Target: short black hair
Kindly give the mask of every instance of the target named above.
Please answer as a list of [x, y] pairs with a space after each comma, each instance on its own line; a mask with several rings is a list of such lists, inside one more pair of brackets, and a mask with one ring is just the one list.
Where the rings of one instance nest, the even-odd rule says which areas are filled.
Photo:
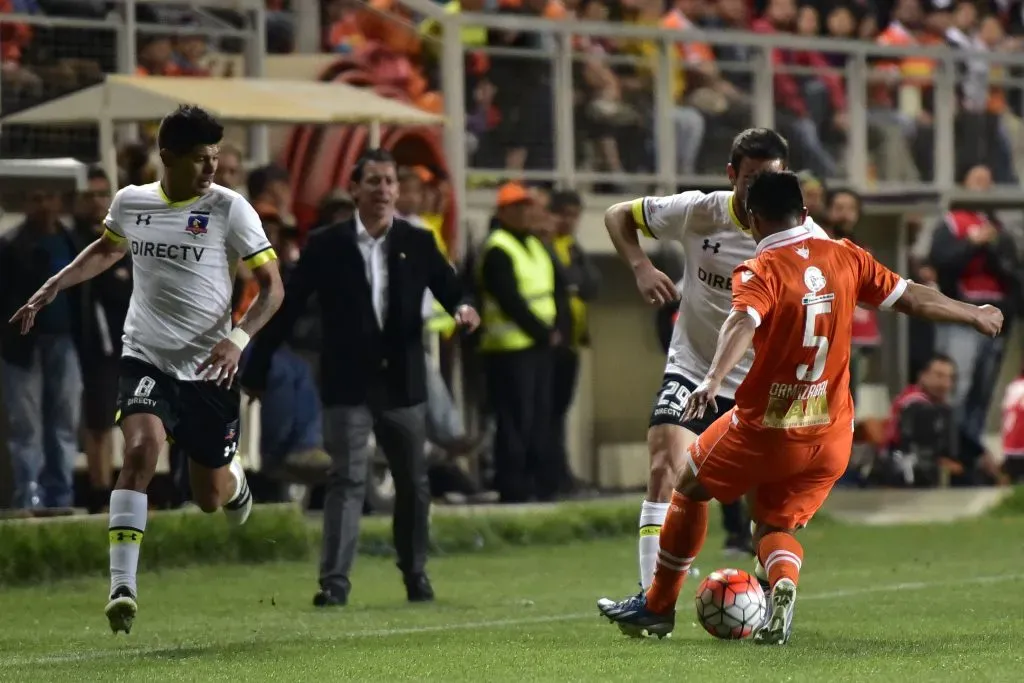
[[359, 183], [363, 178], [366, 164], [370, 162], [381, 163], [389, 163], [397, 165], [394, 156], [388, 151], [381, 148], [369, 148], [358, 159], [351, 173], [351, 181]]
[[562, 190], [554, 193], [551, 198], [550, 209], [553, 213], [558, 213], [568, 208], [573, 208], [578, 209], [582, 208], [582, 201], [579, 193], [573, 190]]
[[105, 170], [100, 165], [93, 165], [88, 168], [86, 176], [87, 181], [100, 180], [110, 183], [109, 177]]
[[857, 205], [858, 211], [862, 210], [863, 200], [860, 194], [854, 190], [843, 188], [829, 191], [826, 203], [826, 207], [831, 207], [835, 200], [837, 198], [844, 195], [852, 197]]
[[751, 128], [741, 132], [734, 138], [730, 155], [730, 163], [737, 172], [743, 159], [770, 160], [781, 160], [784, 165], [788, 165], [789, 157], [789, 150], [788, 143], [784, 137], [774, 130], [767, 128]]
[[273, 164], [257, 168], [250, 172], [246, 180], [248, 196], [251, 201], [257, 200], [267, 189], [272, 182], [290, 182], [290, 178], [287, 171], [279, 166]]
[[195, 105], [180, 105], [176, 110], [163, 118], [157, 136], [158, 148], [175, 154], [186, 154], [199, 145], [217, 145], [223, 137], [224, 127], [209, 112]]
[[747, 190], [746, 207], [748, 211], [765, 220], [776, 223], [799, 218], [805, 209], [799, 176], [789, 171], [763, 171], [754, 177]]

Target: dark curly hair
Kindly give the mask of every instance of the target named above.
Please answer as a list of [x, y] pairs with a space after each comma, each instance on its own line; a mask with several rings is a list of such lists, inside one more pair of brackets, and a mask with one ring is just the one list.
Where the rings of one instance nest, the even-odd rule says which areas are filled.
[[159, 149], [168, 151], [176, 155], [186, 154], [198, 146], [218, 144], [223, 137], [224, 127], [209, 112], [195, 105], [180, 105], [176, 110], [163, 118], [157, 136], [157, 141]]

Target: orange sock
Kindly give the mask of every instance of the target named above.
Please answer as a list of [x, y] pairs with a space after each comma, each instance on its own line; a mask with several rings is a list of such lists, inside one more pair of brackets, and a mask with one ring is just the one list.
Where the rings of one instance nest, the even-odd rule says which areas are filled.
[[767, 573], [769, 582], [772, 587], [783, 577], [792, 580], [794, 584], [798, 583], [800, 569], [802, 565], [803, 549], [800, 543], [793, 535], [783, 532], [771, 532], [762, 538], [757, 549], [759, 560]]
[[690, 566], [701, 549], [706, 536], [708, 520], [708, 503], [691, 500], [674, 490], [668, 512], [660, 534], [660, 547], [653, 582], [646, 594], [648, 608], [657, 613], [666, 614], [673, 610]]

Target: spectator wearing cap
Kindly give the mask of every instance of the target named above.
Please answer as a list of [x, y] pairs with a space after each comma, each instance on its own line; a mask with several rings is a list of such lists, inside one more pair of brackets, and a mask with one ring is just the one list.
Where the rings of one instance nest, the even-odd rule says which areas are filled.
[[495, 486], [503, 503], [523, 502], [532, 498], [551, 499], [559, 492], [563, 471], [555, 456], [551, 441], [553, 362], [552, 348], [562, 343], [559, 319], [567, 313], [568, 305], [555, 294], [565, 286], [554, 259], [540, 239], [535, 236], [537, 214], [535, 194], [518, 183], [508, 183], [499, 190], [494, 227], [483, 246], [479, 270], [480, 290], [482, 297], [482, 336], [479, 350], [484, 355], [489, 394], [496, 422], [494, 451], [495, 467]]

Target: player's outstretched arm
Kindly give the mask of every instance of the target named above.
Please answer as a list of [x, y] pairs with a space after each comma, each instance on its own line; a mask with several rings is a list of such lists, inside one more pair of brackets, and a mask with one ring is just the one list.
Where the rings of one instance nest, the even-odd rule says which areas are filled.
[[1003, 313], [997, 308], [989, 305], [977, 306], [952, 299], [932, 288], [908, 281], [908, 286], [902, 295], [893, 305], [894, 310], [906, 314], [924, 318], [938, 322], [953, 322], [971, 326], [981, 333], [990, 336], [999, 335], [1003, 322]]
[[650, 304], [661, 305], [678, 298], [674, 282], [654, 266], [640, 245], [638, 232], [641, 228], [634, 217], [634, 202], [622, 202], [612, 206], [605, 212], [605, 225], [611, 240], [617, 252], [633, 271], [637, 281], [638, 288]]
[[127, 241], [108, 230], [103, 235], [88, 246], [67, 266], [47, 280], [14, 315], [9, 322], [13, 324], [20, 324], [22, 334], [27, 334], [34, 324], [35, 317], [39, 310], [53, 301], [59, 292], [93, 278], [111, 267], [119, 261], [127, 251]]
[[683, 421], [701, 418], [708, 407], [717, 413], [716, 397], [726, 376], [738, 364], [752, 344], [756, 328], [755, 321], [748, 312], [733, 310], [727, 318], [720, 331], [715, 354], [707, 375], [689, 396], [684, 410]]

